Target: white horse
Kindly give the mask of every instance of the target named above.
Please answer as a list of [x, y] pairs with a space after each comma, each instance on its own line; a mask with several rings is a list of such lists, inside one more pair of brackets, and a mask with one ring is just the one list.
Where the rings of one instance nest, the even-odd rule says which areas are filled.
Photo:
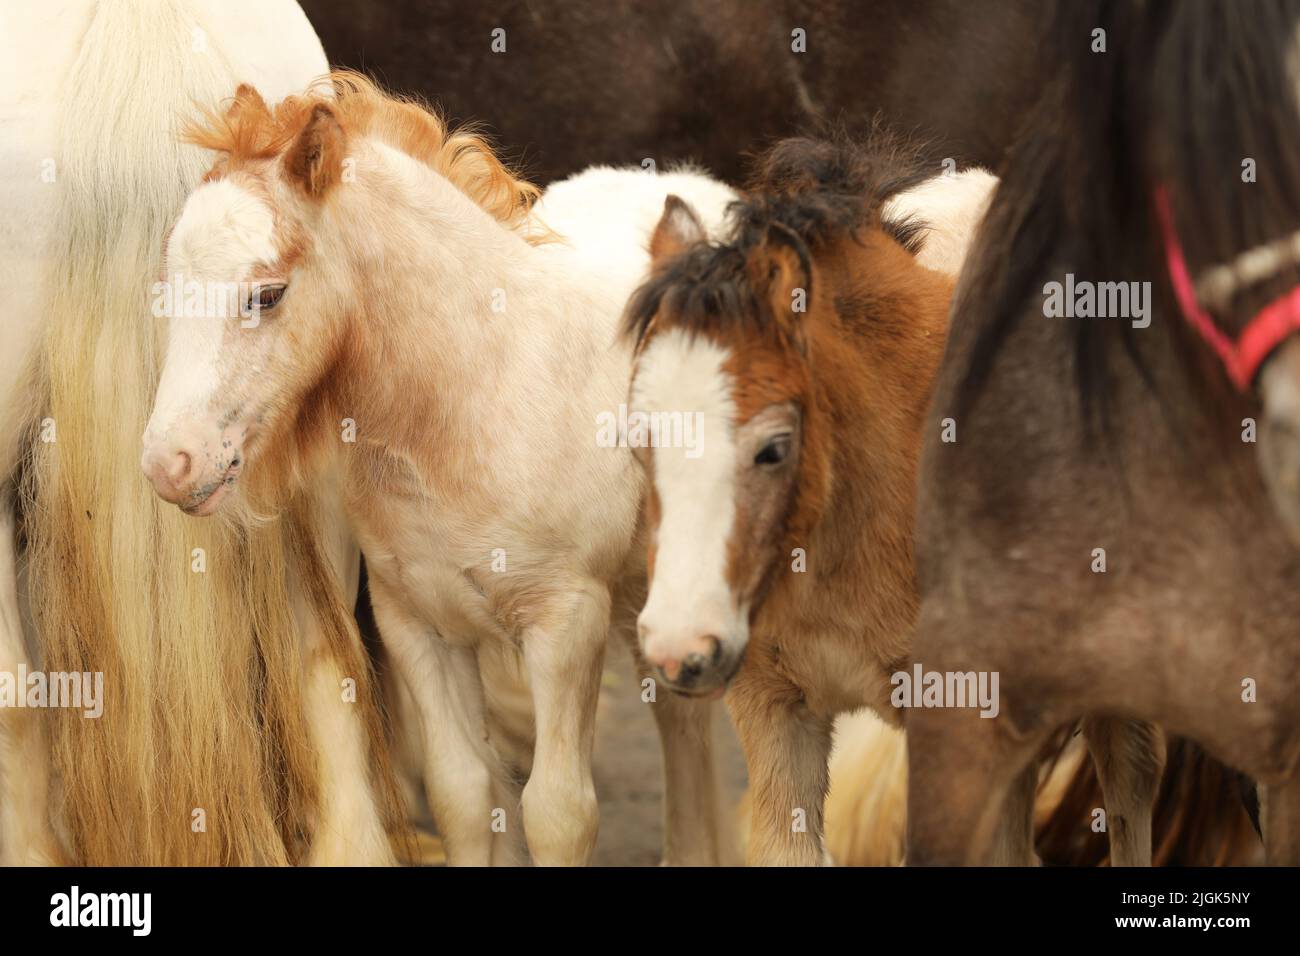
[[[271, 524], [203, 524], [161, 507], [138, 474], [138, 441], [159, 371], [164, 324], [151, 317], [152, 286], [160, 276], [163, 233], [210, 162], [202, 150], [177, 142], [177, 127], [197, 102], [213, 102], [247, 80], [277, 100], [328, 69], [320, 44], [297, 4], [287, 0], [54, 0], [5, 4], [0, 13], [0, 291], [5, 340], [0, 365], [0, 672], [41, 667], [105, 673], [104, 715], [97, 724], [74, 714], [0, 709], [0, 859], [7, 863], [277, 863], [300, 858], [300, 841], [311, 842], [307, 858], [320, 863], [383, 863], [394, 858], [371, 782], [378, 744], [368, 703], [348, 704], [341, 690], [347, 677], [365, 683], [365, 663], [342, 617], [355, 593], [358, 549], [330, 515], [328, 482], [296, 503], [293, 516]], [[29, 584], [38, 640], [24, 636], [16, 575], [15, 479], [21, 469], [29, 491], [23, 520], [31, 550]]]
[[[590, 763], [599, 676], [608, 633], [629, 626], [645, 584], [636, 539], [642, 503], [642, 475], [625, 445], [600, 441], [602, 417], [617, 415], [630, 370], [630, 352], [616, 334], [625, 297], [643, 271], [645, 253], [630, 251], [624, 265], [596, 271], [590, 245], [539, 242], [526, 208], [533, 189], [509, 175], [482, 142], [352, 76], [335, 77], [337, 97], [311, 94], [272, 113], [251, 88], [195, 139], [224, 153], [207, 182], [190, 196], [167, 245], [167, 273], [186, 286], [240, 288], [240, 299], [172, 319], [167, 361], [146, 435], [143, 467], [161, 496], [195, 514], [213, 514], [229, 501], [236, 480], [283, 492], [313, 478], [318, 455], [344, 455], [347, 515], [367, 555], [379, 631], [420, 712], [427, 790], [452, 863], [508, 863], [521, 859], [520, 830], [538, 864], [586, 863], [594, 847], [597, 819]], [[480, 670], [485, 655], [527, 680], [537, 727], [529, 777], [521, 797], [486, 732], [490, 717]], [[669, 748], [707, 751], [708, 711], [660, 694], [654, 705]], [[647, 177], [655, 197], [626, 229], [644, 237], [666, 190]], [[711, 781], [682, 782], [672, 793], [712, 791]], [[697, 802], [680, 819], [711, 811]]]

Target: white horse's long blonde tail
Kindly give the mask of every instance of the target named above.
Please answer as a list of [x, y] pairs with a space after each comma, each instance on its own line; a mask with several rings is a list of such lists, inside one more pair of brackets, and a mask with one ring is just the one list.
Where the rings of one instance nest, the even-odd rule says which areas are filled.
[[835, 864], [846, 866], [886, 866], [901, 865], [904, 854], [907, 800], [907, 752], [904, 732], [886, 724], [866, 710], [837, 718], [830, 766], [830, 788], [825, 809], [826, 849]]
[[210, 41], [199, 56], [191, 5], [163, 0], [100, 0], [66, 85], [61, 109], [56, 244], [45, 280], [48, 328], [36, 371], [36, 422], [46, 420], [52, 443], [32, 433], [23, 465], [23, 508], [33, 612], [46, 670], [104, 674], [104, 715], [92, 720], [71, 709], [50, 712], [53, 761], [61, 786], [60, 812], [74, 861], [87, 864], [271, 864], [292, 861], [300, 850], [314, 804], [313, 754], [305, 748], [295, 627], [286, 590], [284, 521], [253, 527], [189, 519], [155, 497], [139, 472], [140, 439], [161, 365], [165, 324], [151, 314], [151, 286], [158, 280], [165, 233], [207, 163], [201, 151], [176, 143], [176, 129], [197, 103], [211, 104], [233, 93], [234, 71]]

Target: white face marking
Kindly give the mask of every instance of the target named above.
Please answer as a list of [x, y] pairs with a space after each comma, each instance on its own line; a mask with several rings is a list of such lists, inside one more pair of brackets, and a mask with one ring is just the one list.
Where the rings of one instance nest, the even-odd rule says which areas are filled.
[[673, 329], [654, 338], [640, 357], [631, 393], [631, 409], [644, 412], [702, 413], [703, 454], [692, 458], [684, 448], [655, 448], [652, 454], [654, 482], [660, 506], [654, 577], [647, 603], [639, 619], [644, 641], [643, 649], [651, 663], [682, 660], [692, 653], [709, 653], [702, 639], [710, 635], [720, 640], [729, 655], [739, 655], [747, 638], [747, 611], [737, 607], [725, 575], [727, 551], [735, 514], [737, 462], [733, 428], [736, 413], [730, 377], [722, 369], [730, 353], [704, 337], [690, 339], [683, 330]]
[[[167, 356], [147, 434], [162, 439], [186, 416], [201, 414], [209, 408], [221, 384], [220, 367], [221, 350], [230, 326], [238, 319], [241, 291], [231, 283], [244, 283], [255, 263], [275, 261], [274, 224], [270, 208], [247, 190], [223, 179], [200, 187], [190, 196], [174, 229], [168, 245], [163, 282], [171, 285], [174, 314], [170, 321]], [[176, 307], [199, 302], [201, 314]]]
[[170, 315], [167, 354], [143, 443], [142, 468], [160, 495], [196, 515], [214, 511], [235, 481], [245, 460], [244, 442], [256, 427], [259, 405], [251, 391], [263, 385], [266, 356], [272, 339], [251, 327], [261, 319], [243, 312], [252, 290], [249, 280], [254, 268], [277, 261], [272, 210], [249, 191], [224, 179], [200, 187], [190, 196], [169, 240], [163, 280], [154, 287], [154, 315]]

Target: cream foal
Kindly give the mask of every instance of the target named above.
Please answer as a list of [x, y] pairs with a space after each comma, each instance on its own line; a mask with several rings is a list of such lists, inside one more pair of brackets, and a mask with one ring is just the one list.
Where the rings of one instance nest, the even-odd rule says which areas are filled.
[[[250, 89], [242, 87], [229, 113], [195, 138], [223, 159], [189, 199], [168, 243], [166, 273], [191, 289], [227, 288], [241, 282], [239, 299], [200, 313], [209, 319], [173, 316], [167, 362], [144, 444], [143, 468], [160, 495], [194, 515], [214, 514], [242, 474], [263, 489], [311, 479], [316, 456], [341, 451], [346, 470], [345, 510], [371, 568], [371, 590], [382, 638], [418, 703], [425, 750], [425, 784], [452, 864], [513, 863], [523, 858], [516, 807], [532, 859], [541, 864], [584, 864], [592, 856], [598, 820], [591, 775], [592, 734], [605, 640], [612, 627], [629, 627], [645, 583], [638, 540], [643, 481], [628, 449], [599, 446], [597, 423], [623, 401], [632, 361], [616, 327], [630, 284], [638, 277], [593, 272], [583, 254], [560, 243], [533, 245], [524, 238], [529, 187], [512, 179], [477, 139], [448, 133], [432, 116], [383, 96], [360, 77], [336, 77], [338, 98], [303, 96], [273, 114]], [[490, 739], [480, 658], [511, 660], [527, 680], [537, 723], [530, 775], [521, 795]], [[676, 745], [699, 751], [704, 710], [681, 705], [679, 720], [659, 713], [679, 705], [662, 693], [655, 711]]]

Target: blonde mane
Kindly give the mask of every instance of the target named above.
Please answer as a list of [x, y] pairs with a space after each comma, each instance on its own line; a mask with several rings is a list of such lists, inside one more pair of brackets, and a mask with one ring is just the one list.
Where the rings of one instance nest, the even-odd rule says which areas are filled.
[[316, 106], [328, 105], [348, 136], [373, 138], [416, 159], [447, 179], [493, 217], [534, 244], [554, 237], [532, 219], [531, 209], [542, 191], [521, 177], [497, 157], [485, 136], [475, 126], [452, 127], [432, 108], [415, 99], [388, 93], [363, 74], [348, 70], [336, 70], [314, 82], [303, 95], [288, 97], [271, 109], [252, 87], [241, 86], [225, 112], [203, 109], [201, 118], [184, 127], [182, 141], [223, 154], [210, 177], [256, 162], [274, 159], [285, 151], [308, 122]]

